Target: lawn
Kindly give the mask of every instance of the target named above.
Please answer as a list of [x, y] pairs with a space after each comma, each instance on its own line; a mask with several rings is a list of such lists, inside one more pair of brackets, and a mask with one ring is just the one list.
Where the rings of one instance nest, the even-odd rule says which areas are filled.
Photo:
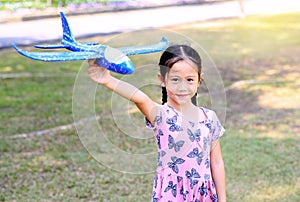
[[[86, 78], [84, 62], [46, 63], [29, 60], [17, 54], [12, 50], [1, 51], [0, 72], [0, 201], [150, 201], [154, 174], [156, 145], [150, 131], [144, 130], [142, 117], [133, 106], [100, 87], [96, 87]], [[242, 19], [228, 19], [194, 23], [152, 31], [148, 30], [118, 35], [101, 36], [86, 40], [104, 42], [116, 46], [153, 42], [155, 37], [163, 33], [172, 41], [189, 42], [201, 48], [205, 61], [215, 69], [212, 79], [206, 79], [199, 92], [198, 105], [217, 109], [221, 114], [226, 132], [221, 142], [227, 177], [227, 193], [228, 201], [264, 202], [269, 201], [300, 201], [300, 109], [300, 83], [299, 79], [300, 47], [300, 12], [280, 15], [253, 16]], [[131, 76], [122, 78], [140, 86], [145, 91], [153, 94], [154, 99], [160, 100], [159, 83], [155, 77], [159, 53], [155, 54], [131, 57], [138, 70]], [[216, 78], [224, 86], [217, 97], [211, 94], [210, 84], [214, 84]], [[209, 98], [220, 98], [221, 103]], [[209, 70], [204, 68], [209, 78], [210, 74]]]

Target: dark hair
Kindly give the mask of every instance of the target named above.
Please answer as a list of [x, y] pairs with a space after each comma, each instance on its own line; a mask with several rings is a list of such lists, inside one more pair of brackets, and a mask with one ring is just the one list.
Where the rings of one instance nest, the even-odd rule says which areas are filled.
[[[200, 80], [200, 76], [202, 67], [201, 63], [201, 59], [199, 55], [196, 50], [195, 51], [192, 47], [185, 45], [174, 45], [170, 46], [165, 50], [161, 56], [159, 63], [160, 69], [160, 73], [163, 78], [165, 78], [166, 74], [175, 63], [182, 60], [189, 60], [196, 64], [198, 72], [198, 76]], [[167, 94], [166, 87], [162, 87], [162, 104], [166, 103], [167, 101]], [[196, 99], [197, 93], [192, 97], [192, 103], [196, 105], [197, 105], [197, 103]]]

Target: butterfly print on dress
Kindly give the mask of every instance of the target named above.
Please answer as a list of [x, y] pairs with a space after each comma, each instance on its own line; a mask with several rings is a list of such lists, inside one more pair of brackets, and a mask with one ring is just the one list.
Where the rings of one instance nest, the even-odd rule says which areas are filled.
[[154, 186], [156, 189], [157, 185], [158, 177], [156, 173], [156, 175], [154, 181]]
[[167, 118], [166, 122], [170, 125], [169, 130], [173, 132], [176, 131], [183, 131], [183, 129], [180, 125], [176, 124], [177, 122], [177, 116], [175, 115], [171, 118]]
[[158, 126], [162, 121], [162, 116], [160, 115], [161, 116], [156, 116], [155, 121]]
[[175, 152], [178, 152], [182, 146], [183, 146], [184, 142], [185, 141], [181, 140], [177, 142], [175, 142], [174, 138], [170, 135], [169, 134], [168, 140], [169, 144], [168, 142], [168, 147], [169, 149], [173, 149], [174, 147]]
[[198, 180], [200, 177], [199, 173], [195, 170], [197, 169], [192, 168], [191, 171], [192, 172], [186, 171], [185, 173], [186, 177], [190, 180], [190, 186], [192, 190], [196, 184], [197, 184], [199, 180]]
[[193, 143], [195, 139], [198, 143], [200, 141], [201, 131], [200, 129], [197, 129], [194, 134], [190, 129], [187, 129], [188, 134], [189, 138]]
[[158, 202], [158, 198], [155, 197], [156, 193], [157, 192], [153, 191], [152, 196], [152, 202]]
[[198, 190], [198, 192], [199, 192], [201, 196], [207, 196], [208, 195], [208, 191], [209, 189], [206, 185], [205, 187], [203, 182], [201, 186]]
[[212, 194], [214, 195], [209, 198], [213, 201], [211, 202], [217, 202], [218, 200], [217, 194]]
[[165, 190], [163, 191], [165, 192], [169, 192], [167, 191], [171, 190], [173, 196], [176, 197], [177, 193], [177, 185], [175, 182], [173, 185], [173, 181], [169, 181], [169, 183]]
[[196, 158], [196, 160], [198, 164], [198, 165], [202, 165], [201, 164], [203, 158], [203, 154], [202, 150], [200, 153], [199, 150], [197, 147], [193, 149], [187, 156], [190, 158]]
[[193, 128], [195, 125], [195, 123], [191, 121], [189, 121], [189, 123]]
[[211, 134], [212, 132], [212, 120], [207, 120], [207, 123], [206, 121], [205, 125], [209, 130]]
[[204, 179], [206, 182], [210, 179], [210, 175], [209, 174], [205, 174], [204, 177]]
[[158, 148], [161, 149], [161, 144], [160, 137], [164, 135], [161, 129], [160, 130], [159, 128], [158, 133], [156, 136]]
[[183, 186], [182, 186], [180, 190], [180, 194], [184, 196], [183, 197], [184, 201], [186, 201], [186, 195], [190, 192], [188, 191], [184, 191]]
[[205, 161], [206, 168], [209, 168], [210, 164], [210, 160], [207, 158]]
[[168, 162], [167, 164], [177, 175], [179, 171], [178, 164], [181, 164], [185, 162], [185, 160], [181, 158], [178, 158], [174, 156], [171, 157], [172, 162]]
[[206, 151], [208, 147], [209, 141], [209, 137], [204, 137], [203, 140], [203, 149]]

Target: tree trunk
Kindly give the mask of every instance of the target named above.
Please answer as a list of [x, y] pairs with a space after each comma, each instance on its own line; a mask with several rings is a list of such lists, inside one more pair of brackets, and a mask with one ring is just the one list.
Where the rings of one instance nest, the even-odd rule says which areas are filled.
[[243, 0], [237, 0], [239, 1], [240, 13], [240, 17], [243, 18], [245, 17], [245, 13], [244, 9]]

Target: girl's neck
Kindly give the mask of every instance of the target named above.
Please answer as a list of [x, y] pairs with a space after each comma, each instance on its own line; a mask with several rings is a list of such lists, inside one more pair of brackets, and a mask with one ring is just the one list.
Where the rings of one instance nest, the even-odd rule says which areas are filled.
[[177, 106], [172, 105], [172, 103], [167, 102], [167, 104], [173, 108], [178, 112], [181, 113], [182, 116], [185, 121], [187, 121], [195, 123], [199, 121], [199, 120], [203, 120], [206, 119], [206, 118], [204, 114], [205, 113], [201, 113], [201, 109], [199, 112], [199, 107], [195, 106], [192, 102], [188, 104], [189, 103], [187, 103], [183, 105], [175, 105]]
[[194, 112], [195, 108], [198, 108], [191, 102], [190, 102], [183, 104], [179, 104], [181, 105], [174, 103], [168, 101], [167, 104], [175, 109], [179, 112], [185, 115], [185, 114], [189, 114], [193, 112]]

